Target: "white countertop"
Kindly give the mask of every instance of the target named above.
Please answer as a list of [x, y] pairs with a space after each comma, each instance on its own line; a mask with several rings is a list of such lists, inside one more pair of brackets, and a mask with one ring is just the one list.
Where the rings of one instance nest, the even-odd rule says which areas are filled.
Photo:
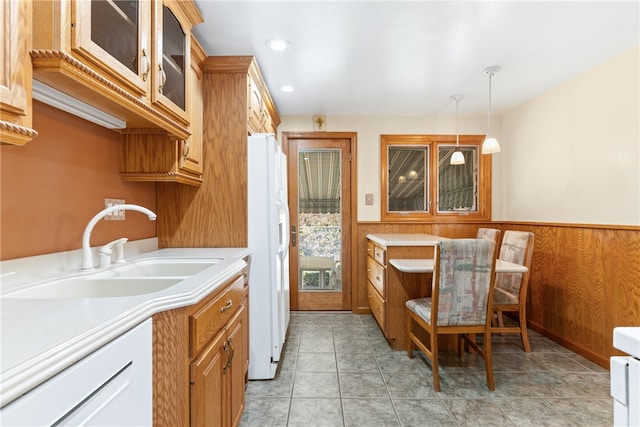
[[636, 358], [640, 359], [640, 327], [615, 327], [613, 333], [613, 346], [617, 349], [622, 351]]
[[368, 234], [366, 238], [384, 247], [395, 246], [435, 246], [439, 241], [447, 239], [446, 238], [439, 236], [427, 234]]
[[0, 407], [13, 400], [115, 338], [158, 312], [194, 304], [198, 302], [227, 280], [238, 274], [246, 265], [243, 258], [249, 255], [249, 250], [244, 248], [163, 249], [142, 254], [130, 259], [131, 261], [148, 258], [222, 258], [222, 261], [166, 289], [151, 294], [110, 298], [36, 299], [0, 298]]
[[[434, 266], [434, 259], [390, 259], [389, 263], [401, 272], [410, 273], [428, 273], [433, 272]], [[496, 273], [525, 273], [529, 269], [525, 266], [498, 259], [496, 261]]]

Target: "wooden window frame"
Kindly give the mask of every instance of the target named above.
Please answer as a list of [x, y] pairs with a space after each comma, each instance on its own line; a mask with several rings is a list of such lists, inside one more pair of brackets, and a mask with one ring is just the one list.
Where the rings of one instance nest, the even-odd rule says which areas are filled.
[[[426, 222], [430, 223], [447, 222], [468, 222], [491, 221], [491, 202], [492, 178], [491, 155], [478, 155], [478, 210], [474, 212], [437, 212], [438, 183], [438, 150], [441, 145], [456, 145], [456, 135], [381, 135], [381, 222]], [[388, 212], [388, 147], [393, 146], [412, 146], [428, 146], [430, 151], [428, 167], [428, 212]], [[485, 137], [484, 135], [460, 135], [459, 140], [461, 146], [478, 146], [479, 153]]]

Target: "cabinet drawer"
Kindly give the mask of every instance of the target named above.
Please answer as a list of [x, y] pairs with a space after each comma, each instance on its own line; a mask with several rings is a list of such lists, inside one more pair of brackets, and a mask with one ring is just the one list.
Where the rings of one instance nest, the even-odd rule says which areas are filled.
[[369, 281], [378, 291], [382, 296], [385, 296], [385, 268], [380, 265], [371, 257], [367, 257], [367, 277]]
[[368, 282], [367, 293], [368, 303], [373, 315], [383, 331], [385, 330], [385, 321], [386, 317], [385, 312], [385, 302], [376, 289], [370, 282]]
[[386, 251], [382, 248], [374, 245], [374, 259], [379, 263], [384, 266], [386, 266]]
[[375, 254], [374, 250], [375, 248], [375, 244], [372, 242], [368, 240], [367, 243], [367, 255], [373, 258], [375, 258]]
[[243, 276], [236, 279], [223, 293], [208, 303], [189, 318], [190, 332], [190, 356], [192, 357], [200, 351], [230, 319], [240, 305], [244, 296], [245, 280]]

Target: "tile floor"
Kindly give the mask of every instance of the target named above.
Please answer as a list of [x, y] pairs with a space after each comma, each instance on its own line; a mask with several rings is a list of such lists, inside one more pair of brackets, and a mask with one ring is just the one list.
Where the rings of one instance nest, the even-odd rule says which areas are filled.
[[395, 351], [388, 346], [372, 316], [347, 313], [318, 313], [294, 312], [291, 318], [288, 341], [278, 374], [273, 381], [249, 381], [246, 392], [246, 406], [240, 426], [437, 426], [611, 426], [613, 417], [608, 371], [538, 334], [531, 332], [532, 353], [524, 353], [517, 335], [493, 336], [493, 348], [496, 389], [493, 393], [487, 389], [483, 361], [476, 354], [467, 354], [461, 361], [454, 352], [440, 352], [441, 393], [433, 391], [430, 365], [419, 351], [413, 360], [408, 358], [405, 351]]

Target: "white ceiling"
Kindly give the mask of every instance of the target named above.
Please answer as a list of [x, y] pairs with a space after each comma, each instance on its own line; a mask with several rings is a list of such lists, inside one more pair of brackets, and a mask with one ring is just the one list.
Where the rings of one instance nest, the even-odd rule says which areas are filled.
[[[208, 55], [254, 55], [257, 60], [280, 115], [434, 115], [455, 113], [455, 102], [449, 98], [456, 94], [465, 95], [459, 106], [461, 115], [486, 114], [488, 97], [488, 77], [481, 73], [488, 66], [502, 67], [492, 80], [492, 112], [500, 113], [526, 101], [640, 43], [640, 1], [372, 1], [231, 1], [195, 0], [206, 22], [195, 27], [196, 36]], [[277, 54], [266, 47], [265, 42], [273, 38], [284, 38], [292, 44], [292, 49]], [[283, 93], [278, 90], [285, 83], [297, 88], [293, 93]]]

